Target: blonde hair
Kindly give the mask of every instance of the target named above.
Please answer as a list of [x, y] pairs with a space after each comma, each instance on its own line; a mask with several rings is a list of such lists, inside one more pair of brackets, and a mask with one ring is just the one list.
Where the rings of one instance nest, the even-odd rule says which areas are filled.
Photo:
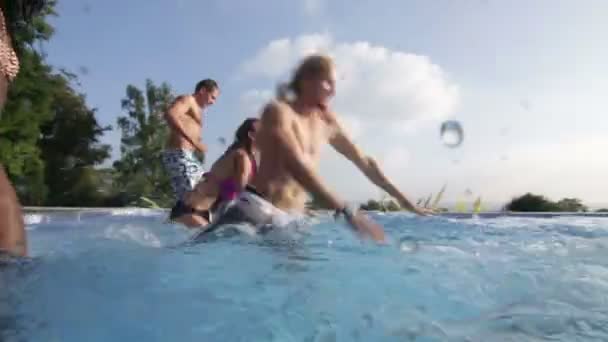
[[277, 98], [282, 101], [287, 101], [289, 97], [289, 93], [299, 96], [301, 91], [300, 86], [301, 80], [312, 77], [317, 77], [323, 75], [329, 75], [332, 71], [334, 67], [333, 61], [330, 56], [324, 55], [316, 54], [305, 57], [294, 72], [290, 81], [286, 83], [280, 84], [277, 90]]

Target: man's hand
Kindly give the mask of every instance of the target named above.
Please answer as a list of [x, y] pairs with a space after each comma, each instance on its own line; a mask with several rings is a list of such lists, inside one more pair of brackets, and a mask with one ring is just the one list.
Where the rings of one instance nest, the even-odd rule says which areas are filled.
[[362, 171], [364, 175], [376, 185], [398, 200], [401, 207], [423, 216], [433, 214], [430, 210], [417, 207], [410, 203], [406, 198], [387, 178], [380, 169], [378, 163], [372, 158], [364, 154], [350, 139], [335, 118], [335, 114], [329, 111], [323, 112], [324, 118], [328, 123], [332, 129], [332, 134], [330, 142], [334, 149], [356, 165], [358, 169]]
[[346, 215], [345, 219], [347, 220], [349, 224], [353, 227], [358, 235], [363, 238], [367, 237], [372, 239], [378, 243], [382, 243], [386, 242], [385, 238], [385, 234], [383, 228], [378, 224], [373, 221], [360, 211], [357, 212], [350, 215]]
[[427, 208], [415, 206], [412, 205], [408, 202], [404, 203], [400, 203], [401, 207], [409, 210], [412, 212], [421, 216], [427, 216], [431, 215], [436, 214], [436, 211], [430, 208]]

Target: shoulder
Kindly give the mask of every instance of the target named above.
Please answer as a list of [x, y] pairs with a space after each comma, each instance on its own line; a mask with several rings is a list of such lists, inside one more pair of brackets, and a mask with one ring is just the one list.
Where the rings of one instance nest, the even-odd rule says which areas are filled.
[[281, 124], [285, 123], [289, 121], [289, 111], [286, 103], [276, 100], [272, 100], [264, 106], [261, 117], [262, 122], [268, 124]]
[[248, 158], [248, 155], [244, 148], [238, 148], [232, 151], [233, 157], [233, 158], [242, 159]]
[[335, 112], [329, 109], [320, 109], [318, 114], [320, 119], [325, 127], [325, 133], [329, 139], [330, 138], [334, 137], [342, 132], [342, 127], [339, 121]]
[[249, 156], [247, 152], [242, 148], [238, 148], [230, 152], [232, 153], [231, 157], [233, 161], [240, 165], [243, 165], [248, 164], [249, 158]]
[[171, 106], [172, 107], [179, 106], [183, 107], [186, 106], [190, 107], [191, 106], [194, 99], [191, 95], [179, 95], [172, 101]]
[[323, 122], [324, 121], [327, 125], [331, 126], [335, 126], [339, 124], [338, 123], [337, 117], [335, 112], [329, 109], [320, 108], [319, 112], [319, 116]]
[[188, 105], [191, 109], [197, 109], [199, 108], [193, 95], [182, 95], [184, 98], [184, 100]]

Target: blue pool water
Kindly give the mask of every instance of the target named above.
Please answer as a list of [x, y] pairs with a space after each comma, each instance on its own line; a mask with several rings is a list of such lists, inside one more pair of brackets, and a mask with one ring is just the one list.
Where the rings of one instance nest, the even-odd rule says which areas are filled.
[[145, 210], [124, 210], [101, 213], [59, 214], [31, 214], [27, 216], [32, 262], [19, 268], [5, 268], [1, 275], [3, 288], [0, 327], [3, 341], [318, 341], [604, 341], [608, 339], [608, 218], [577, 216], [540, 218], [528, 217], [460, 218], [440, 217], [421, 218], [406, 214], [371, 214], [385, 226], [392, 242], [382, 248], [356, 239], [343, 225], [323, 216], [305, 225], [259, 237], [237, 235], [194, 246], [176, 247], [193, 233], [178, 226], [164, 223], [165, 213]]

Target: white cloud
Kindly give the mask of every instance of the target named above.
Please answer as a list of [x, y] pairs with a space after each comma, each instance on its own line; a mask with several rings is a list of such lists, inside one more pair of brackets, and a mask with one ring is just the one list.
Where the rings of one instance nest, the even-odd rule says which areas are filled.
[[358, 118], [344, 115], [343, 115], [337, 119], [345, 132], [348, 134], [351, 139], [356, 139], [361, 136], [364, 131], [364, 126], [362, 122]]
[[242, 72], [247, 76], [286, 80], [303, 56], [312, 53], [326, 53], [332, 56], [336, 62], [338, 78], [337, 93], [334, 105], [337, 113], [359, 119], [367, 125], [379, 124], [407, 128], [414, 121], [440, 120], [447, 117], [454, 112], [459, 102], [459, 87], [448, 79], [444, 71], [426, 56], [392, 50], [366, 42], [335, 42], [329, 34], [301, 35], [294, 39], [284, 38], [272, 41], [260, 50], [248, 61], [242, 65]]
[[[451, 116], [459, 104], [459, 87], [450, 80], [440, 66], [433, 63], [429, 57], [390, 49], [367, 42], [337, 42], [328, 34], [321, 33], [289, 38], [282, 38], [270, 42], [240, 66], [240, 75], [256, 82], [269, 81], [276, 84], [287, 80], [298, 63], [304, 56], [313, 53], [325, 53], [333, 57], [336, 64], [338, 77], [337, 94], [333, 106], [347, 132], [364, 151], [378, 158], [386, 172], [397, 183], [403, 183], [398, 178], [406, 177], [405, 171], [412, 158], [408, 150], [402, 148], [404, 131], [411, 134], [426, 124]], [[324, 155], [320, 171], [336, 189], [361, 198], [366, 193], [375, 196], [377, 192], [354, 166], [336, 155]], [[247, 91], [242, 98], [243, 105], [260, 106], [274, 91], [258, 90]], [[386, 146], [395, 146], [386, 152]], [[353, 182], [359, 184], [355, 189]], [[409, 175], [406, 180], [412, 182]]]
[[254, 116], [259, 114], [261, 110], [263, 105], [272, 98], [273, 92], [269, 90], [264, 90], [252, 89], [242, 94], [240, 100], [241, 110], [248, 116]]
[[395, 147], [387, 150], [383, 155], [383, 164], [384, 168], [393, 170], [398, 171], [402, 171], [402, 168], [408, 164], [410, 159], [410, 154], [408, 150], [404, 148], [400, 147]]
[[295, 67], [298, 60], [304, 55], [317, 52], [327, 52], [332, 43], [331, 38], [326, 34], [314, 34], [312, 35], [304, 35], [292, 40], [292, 39], [285, 38], [274, 40], [269, 43], [263, 48], [256, 53], [256, 55], [242, 65], [242, 70], [246, 75], [253, 76], [259, 76], [271, 78], [275, 78], [286, 75], [288, 71]]

